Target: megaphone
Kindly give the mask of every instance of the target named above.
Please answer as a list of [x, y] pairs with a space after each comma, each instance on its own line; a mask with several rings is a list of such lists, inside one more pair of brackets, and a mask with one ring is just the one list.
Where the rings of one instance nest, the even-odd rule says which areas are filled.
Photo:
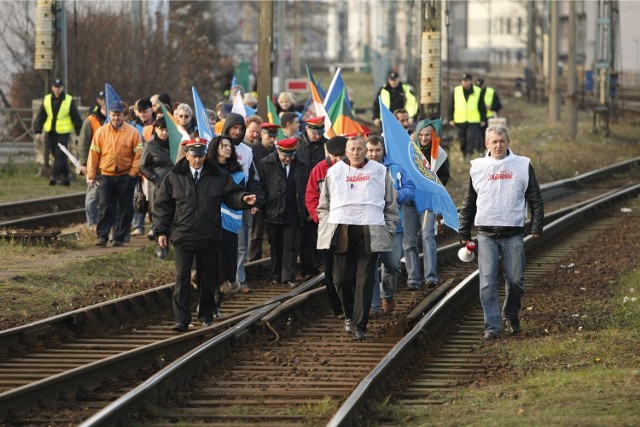
[[468, 241], [465, 247], [460, 248], [458, 252], [458, 256], [461, 261], [466, 262], [470, 262], [474, 260], [475, 256], [476, 244], [472, 241]]

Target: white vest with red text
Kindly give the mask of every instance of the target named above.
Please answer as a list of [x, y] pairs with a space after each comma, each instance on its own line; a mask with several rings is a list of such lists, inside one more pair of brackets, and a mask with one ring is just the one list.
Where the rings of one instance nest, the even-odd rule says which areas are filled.
[[493, 226], [520, 227], [524, 225], [527, 216], [525, 194], [528, 184], [530, 159], [523, 156], [518, 156], [509, 150], [509, 154], [499, 161], [490, 156], [472, 160], [470, 172], [473, 187], [478, 196], [476, 201], [477, 211], [474, 224], [478, 226]]
[[340, 160], [328, 170], [326, 183], [329, 182], [330, 206], [330, 211], [327, 223], [334, 224], [365, 225], [385, 225], [384, 213], [385, 201], [385, 179], [388, 169], [383, 165], [374, 161], [369, 161], [361, 168], [354, 168]]

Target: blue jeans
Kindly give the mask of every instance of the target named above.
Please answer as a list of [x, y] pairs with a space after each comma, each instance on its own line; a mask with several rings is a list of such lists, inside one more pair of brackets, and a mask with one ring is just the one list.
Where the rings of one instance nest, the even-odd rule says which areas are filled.
[[[380, 302], [381, 298], [388, 301], [392, 301], [396, 291], [399, 276], [401, 272], [401, 261], [402, 254], [403, 232], [394, 234], [392, 242], [392, 252], [379, 253], [378, 262], [382, 264], [382, 270], [380, 275], [377, 269], [374, 278], [374, 287], [371, 307], [376, 311], [380, 311]], [[382, 283], [379, 279], [382, 274]]]
[[97, 225], [98, 219], [98, 188], [95, 184], [92, 188], [88, 184], [87, 187], [85, 201], [85, 211], [87, 223], [88, 227], [92, 227], [93, 225]]
[[[426, 211], [419, 215], [415, 205], [403, 205], [403, 223], [404, 235], [403, 244], [405, 255], [405, 260], [408, 279], [407, 281], [409, 285], [418, 285], [420, 282], [420, 269], [418, 245], [418, 235], [422, 234], [424, 272], [425, 282], [430, 282], [437, 284], [439, 280], [437, 273], [437, 249], [435, 233], [435, 223], [436, 215], [430, 211]], [[426, 215], [426, 221], [424, 229], [421, 228], [424, 220], [424, 215]]]
[[241, 284], [245, 283], [246, 279], [246, 274], [244, 266], [249, 248], [249, 237], [252, 226], [252, 216], [249, 210], [244, 210], [242, 222], [238, 235], [238, 243], [237, 266], [236, 281]]
[[[497, 334], [501, 333], [501, 316], [508, 319], [517, 319], [521, 306], [521, 297], [524, 291], [525, 256], [523, 238], [523, 234], [509, 237], [495, 238], [485, 236], [478, 234], [478, 258], [480, 289], [480, 298], [484, 314], [484, 324], [485, 332], [491, 332]], [[498, 277], [500, 256], [502, 258], [505, 280], [505, 299], [501, 314], [498, 291]]]

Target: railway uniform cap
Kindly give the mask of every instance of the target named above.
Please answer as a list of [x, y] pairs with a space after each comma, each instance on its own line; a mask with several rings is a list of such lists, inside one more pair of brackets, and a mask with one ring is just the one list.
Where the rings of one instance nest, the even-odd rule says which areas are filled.
[[468, 73], [463, 73], [462, 76], [462, 80], [468, 80], [472, 81], [473, 79], [473, 78], [472, 74]]
[[294, 155], [296, 151], [297, 147], [297, 142], [298, 142], [297, 138], [286, 138], [288, 139], [283, 139], [277, 142], [277, 147], [279, 152], [285, 155], [290, 156]]
[[274, 124], [267, 122], [262, 122], [260, 126], [262, 130], [266, 131], [269, 136], [275, 136], [278, 134], [278, 130], [282, 127], [280, 125]]
[[332, 155], [337, 156], [345, 154], [347, 138], [343, 136], [335, 136], [331, 138], [326, 142], [326, 148], [328, 152]]
[[97, 96], [97, 99], [103, 100], [105, 99], [105, 95], [104, 91], [100, 91]]
[[117, 100], [113, 100], [109, 105], [109, 111], [124, 113], [125, 111], [125, 107], [123, 102]]
[[322, 130], [324, 130], [325, 126], [324, 127], [325, 118], [324, 116], [320, 116], [318, 117], [314, 117], [308, 118], [308, 119], [304, 121], [307, 123], [307, 127], [311, 129]]
[[192, 155], [197, 156], [201, 156], [206, 155], [207, 151], [207, 140], [197, 137], [187, 140], [183, 141], [182, 144], [186, 152]]
[[388, 79], [394, 80], [399, 79], [399, 76], [397, 72], [393, 71], [391, 71], [388, 75]]
[[145, 98], [140, 99], [137, 104], [137, 110], [139, 111], [143, 111], [148, 109], [152, 107], [152, 105], [151, 101], [149, 97], [145, 97]]

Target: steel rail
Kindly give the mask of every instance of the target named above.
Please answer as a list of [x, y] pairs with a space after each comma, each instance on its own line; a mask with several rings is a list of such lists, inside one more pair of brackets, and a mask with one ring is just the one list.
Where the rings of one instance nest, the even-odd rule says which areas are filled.
[[[476, 270], [457, 285], [431, 308], [409, 333], [405, 335], [367, 376], [363, 379], [330, 420], [327, 426], [332, 427], [358, 425], [363, 421], [362, 413], [365, 407], [372, 398], [375, 391], [383, 387], [386, 378], [397, 369], [413, 350], [415, 342], [419, 337], [430, 333], [428, 329], [430, 325], [441, 321], [452, 310], [452, 306], [456, 306], [469, 298], [477, 295], [479, 283], [479, 271]], [[640, 184], [634, 185], [604, 196], [572, 211], [544, 226], [542, 237], [534, 240], [530, 235], [525, 238], [525, 249], [529, 250], [534, 246], [540, 246], [569, 227], [575, 227], [576, 221], [581, 220], [608, 205], [614, 204], [640, 193]]]

